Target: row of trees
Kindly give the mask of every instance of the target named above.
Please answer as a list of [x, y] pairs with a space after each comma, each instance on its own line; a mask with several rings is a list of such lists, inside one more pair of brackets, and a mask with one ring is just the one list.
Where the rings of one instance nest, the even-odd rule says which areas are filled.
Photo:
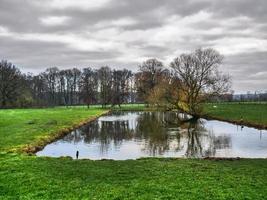
[[141, 64], [137, 73], [131, 71], [126, 69], [120, 70], [113, 70], [108, 67], [102, 67], [98, 70], [90, 68], [84, 68], [82, 71], [76, 68], [64, 70], [60, 70], [56, 67], [47, 69], [46, 71], [36, 75], [29, 74], [27, 75], [21, 73], [19, 69], [12, 64], [6, 61], [0, 63], [0, 108], [15, 107], [38, 106], [46, 106], [87, 104], [88, 106], [92, 104], [100, 104], [104, 107], [109, 104], [114, 105], [120, 105], [124, 103], [144, 102], [150, 105], [163, 107], [166, 109], [173, 109], [184, 110], [190, 113], [195, 114], [201, 111], [201, 104], [210, 98], [227, 93], [230, 86], [229, 76], [221, 74], [217, 68], [221, 64], [223, 57], [215, 49], [208, 49], [198, 49], [191, 53], [181, 55], [173, 60], [168, 67], [164, 67], [163, 63], [156, 59], [150, 59]]
[[125, 69], [123, 70], [112, 70], [108, 67], [102, 67], [97, 70], [90, 68], [84, 68], [82, 71], [76, 68], [65, 70], [60, 70], [55, 67], [46, 69], [46, 71], [36, 75], [28, 74], [26, 75], [21, 73], [18, 68], [6, 61], [2, 61], [0, 64], [0, 73], [1, 77], [0, 94], [1, 101], [0, 104], [1, 108], [16, 107], [48, 106], [64, 105], [67, 106], [82, 104], [90, 105], [99, 103], [104, 107], [109, 104], [118, 105], [130, 101], [129, 97], [132, 89], [130, 82], [133, 75], [131, 71]]

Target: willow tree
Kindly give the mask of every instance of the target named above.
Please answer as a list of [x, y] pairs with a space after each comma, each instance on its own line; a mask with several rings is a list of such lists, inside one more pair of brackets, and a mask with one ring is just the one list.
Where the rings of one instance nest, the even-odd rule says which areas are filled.
[[136, 83], [137, 93], [140, 99], [145, 102], [148, 103], [148, 98], [151, 92], [161, 81], [162, 77], [165, 73], [165, 70], [162, 62], [161, 62], [156, 59], [148, 59], [139, 66], [139, 71], [135, 76]]
[[203, 103], [208, 99], [213, 96], [217, 96], [225, 93], [229, 91], [230, 85], [230, 77], [220, 72], [218, 68], [222, 64], [223, 56], [219, 52], [211, 48], [205, 49], [198, 49], [192, 53], [187, 54], [183, 54], [173, 60], [170, 65], [174, 73], [176, 78], [180, 80], [180, 84], [176, 88], [183, 94], [183, 98], [179, 99], [179, 104], [180, 108], [196, 117], [200, 114], [203, 108]]

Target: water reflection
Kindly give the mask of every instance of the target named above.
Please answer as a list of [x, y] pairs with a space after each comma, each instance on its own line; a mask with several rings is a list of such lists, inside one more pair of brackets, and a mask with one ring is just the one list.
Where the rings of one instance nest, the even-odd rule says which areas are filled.
[[[231, 157], [267, 157], [267, 144], [266, 131], [261, 132], [263, 143], [255, 140], [257, 130], [245, 127], [241, 130], [247, 137], [247, 138], [235, 129], [234, 125], [227, 123], [215, 121], [197, 120], [187, 120], [188, 116], [178, 115], [174, 112], [118, 112], [107, 116], [101, 117], [97, 120], [72, 132], [62, 139], [45, 147], [43, 151], [37, 153], [37, 155], [58, 156], [70, 156], [74, 157], [75, 150], [80, 150], [80, 158], [100, 159], [104, 158], [117, 159], [131, 159], [150, 156], [179, 157], [212, 157], [216, 156]], [[251, 136], [256, 143], [247, 150], [249, 145]], [[247, 154], [248, 150], [254, 154]], [[243, 155], [244, 147], [246, 151]], [[186, 119], [181, 121], [181, 118]]]

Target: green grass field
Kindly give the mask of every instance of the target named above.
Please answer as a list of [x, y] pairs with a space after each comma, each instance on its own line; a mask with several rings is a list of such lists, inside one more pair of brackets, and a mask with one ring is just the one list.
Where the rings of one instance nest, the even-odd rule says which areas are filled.
[[234, 121], [239, 121], [243, 119], [244, 124], [249, 124], [259, 126], [263, 126], [267, 127], [267, 104], [265, 103], [260, 104], [258, 103], [219, 103], [215, 104], [206, 104], [205, 106], [204, 113], [208, 115], [209, 116], [214, 117], [225, 120]]
[[[73, 160], [66, 158], [48, 158], [27, 155], [21, 152], [25, 147], [43, 144], [63, 130], [67, 130], [83, 122], [107, 112], [95, 106], [89, 109], [82, 107], [72, 107], [74, 108], [28, 109], [0, 110], [0, 199], [254, 199], [264, 199], [267, 195], [267, 159], [244, 159], [231, 161], [223, 160], [219, 161], [192, 159], [163, 159], [151, 158], [136, 160], [118, 161], [104, 160], [106, 161]], [[139, 104], [138, 109], [143, 109]], [[127, 106], [133, 109], [134, 106]]]
[[98, 116], [107, 111], [95, 107], [89, 110], [83, 107], [67, 108], [69, 109], [63, 108], [34, 109], [14, 109], [0, 110], [0, 151], [20, 151], [24, 148], [28, 146], [36, 146], [41, 145], [49, 140], [55, 136], [56, 134], [69, 129], [76, 125], [77, 125], [84, 121]]
[[249, 199], [253, 200], [266, 198], [267, 192], [267, 160], [214, 161], [204, 160], [182, 159], [147, 159], [123, 161], [103, 161], [75, 160], [55, 158], [43, 158], [31, 156], [9, 155], [2, 154], [0, 157], [0, 199], [110, 199], [175, 199], [241, 199]]

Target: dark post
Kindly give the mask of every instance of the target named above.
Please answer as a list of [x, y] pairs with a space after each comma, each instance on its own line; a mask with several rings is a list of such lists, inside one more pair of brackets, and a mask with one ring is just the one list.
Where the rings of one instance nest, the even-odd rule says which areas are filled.
[[79, 151], [76, 151], [76, 159], [78, 159], [79, 155]]

